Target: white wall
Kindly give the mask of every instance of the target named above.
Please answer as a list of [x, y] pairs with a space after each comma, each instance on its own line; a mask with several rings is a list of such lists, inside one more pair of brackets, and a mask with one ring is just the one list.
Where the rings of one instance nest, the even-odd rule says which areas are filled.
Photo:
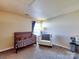
[[61, 46], [66, 48], [70, 48], [69, 42], [71, 41], [70, 38], [72, 36], [74, 36], [79, 35], [79, 11], [69, 14], [58, 17], [57, 18], [46, 21], [43, 25], [45, 27], [47, 27], [48, 31], [48, 32], [52, 33], [53, 36], [52, 41], [53, 44]]
[[17, 14], [13, 14], [5, 12], [0, 12], [0, 52], [7, 49], [12, 48], [14, 45], [14, 32], [23, 32], [32, 31], [32, 18], [27, 16], [25, 17], [26, 16], [21, 16]]

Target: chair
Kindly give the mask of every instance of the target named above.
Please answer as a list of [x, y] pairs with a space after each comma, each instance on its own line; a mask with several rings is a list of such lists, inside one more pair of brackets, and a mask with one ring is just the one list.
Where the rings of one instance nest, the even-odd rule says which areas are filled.
[[51, 35], [49, 34], [43, 34], [39, 37], [38, 42], [38, 44], [41, 45], [48, 46], [52, 46]]

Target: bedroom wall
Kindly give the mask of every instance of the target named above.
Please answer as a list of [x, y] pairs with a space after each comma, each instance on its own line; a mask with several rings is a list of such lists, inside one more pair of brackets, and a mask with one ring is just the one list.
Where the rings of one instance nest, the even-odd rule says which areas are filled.
[[52, 34], [53, 38], [52, 36], [52, 43], [56, 45], [61, 46], [66, 48], [70, 48], [69, 42], [71, 41], [70, 38], [72, 36], [79, 36], [79, 11], [77, 11], [72, 13], [64, 15], [63, 15], [59, 17], [53, 18], [55, 19], [48, 20], [45, 22], [44, 22], [43, 26], [46, 27], [48, 32]]
[[13, 14], [5, 12], [0, 12], [0, 51], [3, 51], [8, 49], [13, 48], [13, 43], [14, 41], [13, 36], [14, 32], [26, 32], [24, 31], [28, 32], [26, 31], [32, 31], [31, 28], [32, 30], [31, 26], [32, 28], [32, 18], [28, 16], [24, 17], [26, 16], [22, 16], [17, 14]]

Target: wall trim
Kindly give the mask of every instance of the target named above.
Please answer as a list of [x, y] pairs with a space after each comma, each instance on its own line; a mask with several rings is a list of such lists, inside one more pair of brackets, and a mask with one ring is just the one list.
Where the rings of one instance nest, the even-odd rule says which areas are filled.
[[52, 44], [56, 46], [57, 46], [70, 50], [70, 47], [67, 47], [62, 45], [56, 44]]
[[8, 48], [7, 48], [0, 50], [0, 52], [8, 51], [9, 50], [14, 48], [12, 47]]

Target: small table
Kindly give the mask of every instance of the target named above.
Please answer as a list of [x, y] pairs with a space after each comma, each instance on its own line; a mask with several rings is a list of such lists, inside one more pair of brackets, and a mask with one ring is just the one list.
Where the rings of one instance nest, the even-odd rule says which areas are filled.
[[79, 41], [76, 41], [76, 52], [79, 53]]
[[71, 47], [71, 51], [74, 52], [75, 52], [79, 53], [79, 41], [75, 41], [77, 42], [70, 42]]

